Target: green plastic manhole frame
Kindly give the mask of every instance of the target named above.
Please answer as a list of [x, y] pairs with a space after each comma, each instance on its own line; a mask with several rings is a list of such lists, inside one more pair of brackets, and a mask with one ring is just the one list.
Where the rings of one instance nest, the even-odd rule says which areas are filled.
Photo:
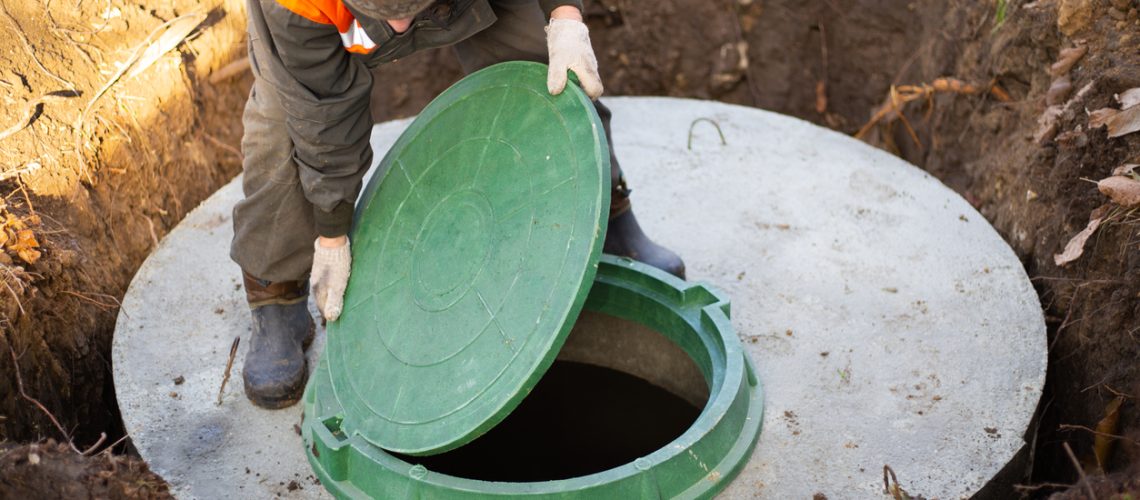
[[327, 361], [323, 355], [304, 395], [303, 441], [308, 459], [324, 487], [339, 498], [499, 498], [504, 497], [561, 498], [710, 498], [723, 489], [747, 463], [760, 433], [763, 413], [763, 393], [753, 367], [731, 325], [729, 300], [709, 285], [687, 283], [652, 267], [627, 259], [604, 255], [584, 308], [638, 323], [665, 336], [687, 353], [702, 373], [710, 389], [708, 401], [696, 421], [681, 436], [651, 454], [621, 466], [585, 476], [554, 481], [517, 483], [481, 481], [442, 474], [396, 458], [358, 435], [346, 435], [341, 426], [344, 411], [333, 393]]

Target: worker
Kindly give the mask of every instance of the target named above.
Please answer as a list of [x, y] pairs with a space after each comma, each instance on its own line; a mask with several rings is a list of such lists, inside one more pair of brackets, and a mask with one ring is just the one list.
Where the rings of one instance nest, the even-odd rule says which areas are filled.
[[521, 60], [549, 63], [548, 91], [557, 96], [567, 84], [569, 70], [574, 72], [597, 109], [610, 144], [612, 188], [609, 227], [604, 243], [604, 252], [632, 257], [683, 278], [685, 265], [676, 254], [654, 243], [643, 233], [629, 206], [629, 194], [610, 140], [610, 110], [597, 100], [604, 90], [581, 10], [581, 0], [248, 0], [249, 57], [255, 80], [243, 115], [243, 199], [235, 207], [231, 258], [240, 265], [252, 317], [252, 332], [242, 374], [247, 397], [256, 405], [270, 409], [293, 405], [301, 395], [307, 374], [304, 352], [316, 330], [306, 305], [310, 287], [323, 319], [335, 322], [340, 315], [351, 266], [349, 231], [363, 177], [372, 162], [370, 106], [373, 67], [431, 47], [452, 46], [466, 74], [503, 61]]

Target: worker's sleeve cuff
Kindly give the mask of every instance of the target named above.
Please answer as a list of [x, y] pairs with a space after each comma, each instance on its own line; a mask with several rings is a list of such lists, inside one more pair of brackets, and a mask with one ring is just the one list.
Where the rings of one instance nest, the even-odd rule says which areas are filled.
[[325, 211], [318, 207], [314, 207], [315, 226], [319, 236], [332, 238], [347, 235], [351, 227], [353, 216], [354, 208], [352, 204], [345, 202], [340, 202], [334, 207], [332, 211]]
[[584, 12], [583, 4], [582, 0], [539, 0], [540, 5], [547, 19], [549, 20], [552, 11], [556, 8], [561, 6], [570, 5], [577, 7], [579, 10]]

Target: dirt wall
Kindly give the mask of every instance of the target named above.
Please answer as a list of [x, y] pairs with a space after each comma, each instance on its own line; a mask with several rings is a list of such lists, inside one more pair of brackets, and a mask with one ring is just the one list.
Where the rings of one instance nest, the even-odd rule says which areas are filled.
[[[104, 433], [113, 440], [122, 433], [110, 372], [110, 345], [119, 302], [136, 270], [162, 237], [192, 208], [239, 172], [240, 112], [251, 80], [248, 76], [210, 83], [207, 77], [244, 53], [244, 8], [241, 1], [186, 0], [155, 7], [116, 0], [69, 11], [53, 11], [36, 2], [5, 2], [3, 20], [27, 41], [0, 54], [0, 77], [11, 105], [0, 108], [0, 125], [28, 123], [24, 109], [37, 110], [29, 124], [1, 140], [4, 203], [0, 217], [18, 220], [35, 236], [40, 257], [32, 263], [8, 252], [0, 279], [5, 285], [0, 292], [0, 426], [0, 440], [73, 439], [80, 446], [95, 444]], [[135, 60], [162, 37], [164, 22], [195, 13], [205, 16], [189, 38], [137, 75], [114, 78], [122, 63]], [[74, 95], [36, 105], [37, 99], [62, 92]]]

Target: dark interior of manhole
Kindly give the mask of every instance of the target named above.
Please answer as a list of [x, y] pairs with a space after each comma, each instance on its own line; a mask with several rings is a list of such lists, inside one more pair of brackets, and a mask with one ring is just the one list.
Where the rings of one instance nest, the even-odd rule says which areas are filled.
[[396, 456], [410, 463], [422, 465], [431, 471], [476, 480], [511, 482], [537, 482], [579, 477], [625, 465], [658, 450], [684, 433], [695, 422], [708, 398], [707, 382], [692, 359], [672, 342], [638, 324], [598, 313], [584, 312], [557, 359], [533, 390], [507, 418], [475, 441], [443, 454], [424, 457]]
[[493, 481], [526, 482], [554, 480], [582, 476], [623, 465], [655, 451], [682, 434], [696, 419], [701, 410], [683, 399], [640, 378], [615, 370], [584, 363], [557, 360], [533, 391], [504, 421], [476, 440], [453, 451], [429, 457], [398, 456], [407, 462], [421, 464], [432, 471], [465, 478]]

